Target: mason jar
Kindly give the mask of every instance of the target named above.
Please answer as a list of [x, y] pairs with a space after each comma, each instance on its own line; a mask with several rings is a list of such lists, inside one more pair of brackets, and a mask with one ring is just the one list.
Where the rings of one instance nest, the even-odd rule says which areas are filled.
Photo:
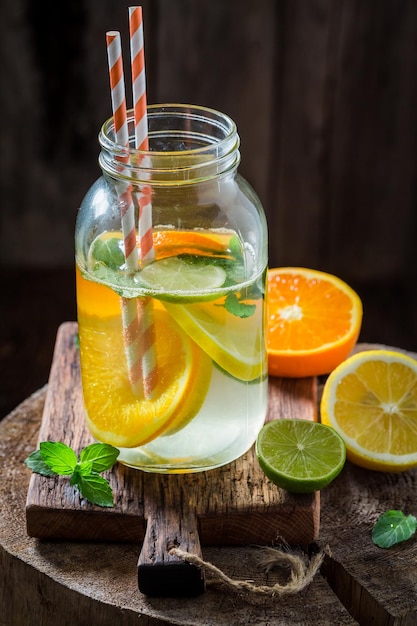
[[265, 300], [267, 257], [267, 224], [261, 202], [249, 183], [239, 174], [239, 138], [235, 124], [227, 115], [204, 107], [174, 104], [148, 106], [148, 151], [134, 149], [134, 112], [128, 111], [129, 146], [117, 145], [113, 117], [104, 123], [99, 134], [101, 177], [93, 184], [83, 200], [77, 216], [75, 238], [78, 322], [81, 375], [86, 424], [95, 440], [111, 444], [120, 449], [119, 462], [150, 472], [176, 473], [208, 470], [235, 460], [252, 446], [267, 414], [267, 371], [265, 329]]

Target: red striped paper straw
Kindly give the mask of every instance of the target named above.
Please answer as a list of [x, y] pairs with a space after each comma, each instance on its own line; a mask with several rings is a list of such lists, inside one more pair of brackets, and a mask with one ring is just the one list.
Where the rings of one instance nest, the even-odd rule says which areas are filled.
[[132, 83], [133, 102], [135, 126], [135, 147], [140, 150], [149, 150], [148, 133], [147, 110], [146, 85], [145, 68], [144, 45], [142, 7], [137, 7], [129, 7], [130, 48], [131, 53]]
[[[114, 121], [116, 143], [123, 146], [129, 146], [129, 133], [128, 129], [124, 77], [120, 33], [116, 31], [108, 31], [106, 35], [112, 106]], [[133, 390], [137, 393], [141, 390], [142, 371], [140, 349], [140, 331], [137, 308], [135, 299], [121, 298], [123, 332], [129, 379]], [[138, 255], [136, 243], [135, 212], [130, 188], [126, 183], [118, 186], [118, 192], [121, 209], [121, 222], [124, 241], [125, 258], [127, 267], [132, 273], [138, 271]]]
[[[149, 150], [147, 110], [146, 85], [142, 7], [129, 7], [130, 42], [132, 77], [132, 88], [135, 130], [135, 148], [141, 150]], [[140, 242], [141, 258], [143, 265], [155, 259], [152, 232], [152, 218], [151, 187], [143, 187], [139, 204], [140, 208], [138, 229]]]
[[[141, 150], [149, 150], [148, 133], [147, 108], [145, 68], [144, 45], [142, 7], [138, 6], [129, 8], [129, 19], [132, 83], [135, 136], [135, 148]], [[145, 396], [150, 397], [157, 383], [156, 357], [155, 350], [155, 336], [153, 320], [153, 307], [151, 298], [145, 298], [140, 301], [141, 333], [141, 348], [143, 352], [142, 366], [143, 384]], [[139, 211], [138, 227], [140, 244], [140, 255], [142, 266], [154, 260], [155, 256], [153, 241], [151, 192], [150, 186], [144, 186], [138, 195]]]

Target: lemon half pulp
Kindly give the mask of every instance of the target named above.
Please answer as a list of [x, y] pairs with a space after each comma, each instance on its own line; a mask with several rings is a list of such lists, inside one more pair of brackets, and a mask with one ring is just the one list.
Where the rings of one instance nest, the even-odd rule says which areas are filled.
[[417, 466], [417, 361], [397, 351], [371, 350], [356, 354], [348, 359], [332, 372], [325, 384], [321, 402], [321, 421], [335, 428], [346, 442], [348, 459], [360, 466], [375, 470], [386, 471], [401, 471]]

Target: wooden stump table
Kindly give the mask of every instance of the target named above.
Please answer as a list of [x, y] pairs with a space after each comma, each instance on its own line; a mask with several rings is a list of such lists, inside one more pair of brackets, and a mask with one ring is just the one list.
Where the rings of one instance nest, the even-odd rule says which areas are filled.
[[[381, 550], [372, 544], [370, 532], [378, 516], [388, 508], [398, 508], [407, 513], [417, 514], [417, 470], [396, 474], [384, 474], [362, 470], [347, 463], [340, 476], [321, 493], [321, 516], [319, 536], [312, 547], [316, 550], [328, 546], [331, 551], [310, 585], [297, 594], [278, 598], [255, 598], [210, 584], [205, 593], [195, 598], [158, 598], [145, 596], [138, 590], [136, 565], [142, 541], [81, 541], [41, 539], [28, 536], [25, 509], [31, 475], [23, 461], [37, 446], [47, 391], [45, 387], [26, 400], [0, 423], [0, 444], [2, 464], [0, 479], [0, 593], [1, 623], [10, 626], [103, 625], [119, 626], [169, 624], [204, 626], [270, 625], [334, 625], [367, 624], [408, 626], [417, 623], [417, 541], [413, 539], [387, 550]], [[288, 579], [288, 570], [266, 573], [259, 566], [260, 547], [255, 546], [202, 545], [203, 560], [210, 562], [234, 579], [252, 580], [257, 586]]]

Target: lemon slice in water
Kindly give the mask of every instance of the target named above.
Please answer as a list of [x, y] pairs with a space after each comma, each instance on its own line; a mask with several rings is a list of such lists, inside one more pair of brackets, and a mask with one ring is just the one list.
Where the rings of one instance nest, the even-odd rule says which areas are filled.
[[253, 315], [247, 318], [240, 318], [228, 312], [223, 303], [202, 303], [183, 306], [178, 304], [164, 303], [166, 309], [188, 335], [223, 369], [234, 377], [243, 381], [250, 381], [266, 376], [266, 360], [263, 348], [264, 338], [261, 331], [253, 334], [253, 327], [262, 329], [262, 311], [261, 300], [255, 309]]

